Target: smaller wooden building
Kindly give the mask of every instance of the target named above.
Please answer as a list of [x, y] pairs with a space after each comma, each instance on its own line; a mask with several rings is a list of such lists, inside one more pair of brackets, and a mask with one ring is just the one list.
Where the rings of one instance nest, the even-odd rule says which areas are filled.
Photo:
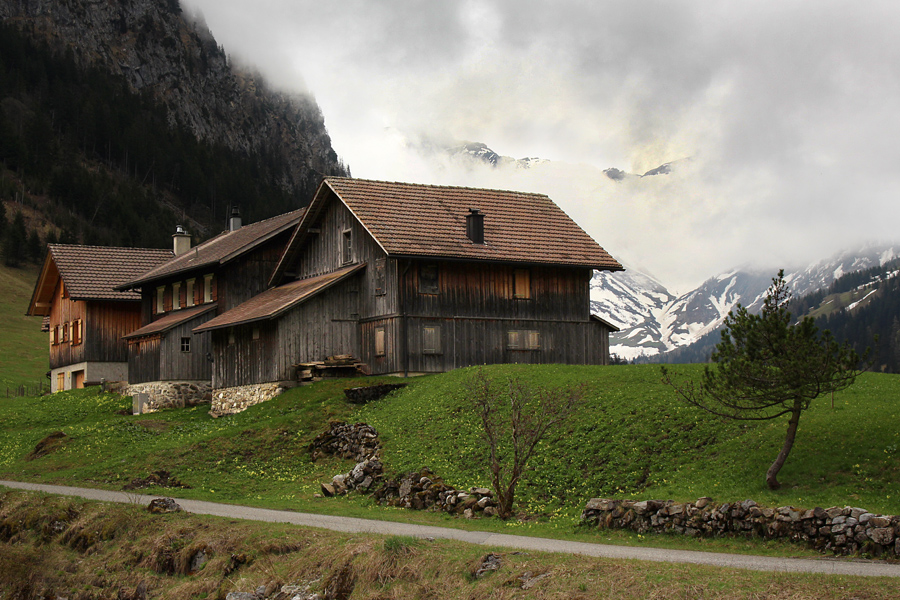
[[119, 289], [140, 289], [142, 326], [125, 336], [128, 347], [128, 382], [133, 385], [153, 382], [206, 381], [211, 380], [212, 360], [209, 334], [194, 335], [191, 331], [220, 313], [240, 304], [264, 290], [290, 236], [303, 213], [302, 209], [243, 226], [238, 215], [232, 215], [228, 230], [192, 248], [189, 235], [180, 229], [173, 237], [174, 258], [170, 252], [170, 260], [124, 283]]
[[136, 292], [115, 290], [117, 286], [171, 259], [173, 255], [169, 250], [50, 244], [26, 314], [45, 317], [43, 325], [49, 333], [49, 359], [52, 392], [86, 386], [102, 381], [127, 381], [127, 342], [122, 338], [141, 326], [140, 296]]
[[610, 325], [590, 314], [589, 283], [594, 270], [623, 270], [621, 266], [545, 195], [516, 192], [328, 177], [323, 181], [292, 236], [270, 280], [271, 288], [196, 327], [193, 333], [212, 333], [213, 388], [293, 380], [297, 364], [322, 360], [331, 355], [353, 355], [374, 374], [404, 374], [441, 372], [469, 365], [493, 363], [608, 364]]

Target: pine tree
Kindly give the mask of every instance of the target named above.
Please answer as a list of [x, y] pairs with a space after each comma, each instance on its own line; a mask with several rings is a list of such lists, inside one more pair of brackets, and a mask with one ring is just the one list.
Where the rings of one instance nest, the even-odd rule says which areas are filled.
[[819, 396], [846, 388], [855, 381], [862, 359], [848, 344], [839, 345], [828, 330], [820, 333], [812, 318], [807, 317], [795, 324], [787, 307], [791, 297], [781, 270], [769, 288], [761, 312], [756, 316], [740, 305], [725, 318], [722, 338], [711, 358], [717, 368], [707, 366], [699, 384], [690, 381], [679, 384], [674, 381], [675, 374], [662, 366], [663, 382], [673, 386], [682, 399], [713, 414], [738, 420], [768, 420], [790, 414], [786, 436], [781, 450], [766, 474], [766, 482], [770, 489], [779, 489], [777, 475], [787, 458], [793, 445], [801, 413]]

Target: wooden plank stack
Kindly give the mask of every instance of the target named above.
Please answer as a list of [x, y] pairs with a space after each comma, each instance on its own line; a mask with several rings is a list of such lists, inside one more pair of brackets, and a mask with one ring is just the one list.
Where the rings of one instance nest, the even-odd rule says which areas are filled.
[[367, 365], [361, 362], [353, 356], [348, 354], [328, 356], [324, 361], [316, 361], [301, 363], [293, 365], [297, 373], [297, 378], [300, 383], [306, 383], [318, 381], [324, 378], [352, 377], [369, 374]]

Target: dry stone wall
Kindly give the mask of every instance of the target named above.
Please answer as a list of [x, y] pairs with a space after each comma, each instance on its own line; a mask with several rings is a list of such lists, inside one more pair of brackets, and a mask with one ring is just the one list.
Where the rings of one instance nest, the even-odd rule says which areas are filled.
[[216, 389], [212, 394], [210, 414], [215, 417], [242, 412], [249, 407], [269, 400], [281, 394], [286, 388], [276, 383], [259, 384]]
[[158, 381], [129, 385], [124, 389], [123, 394], [134, 397], [140, 394], [146, 394], [146, 401], [139, 412], [147, 413], [169, 408], [182, 408], [211, 402], [212, 389], [210, 381]]
[[865, 553], [874, 556], [900, 556], [900, 517], [876, 514], [855, 506], [805, 509], [788, 506], [773, 508], [761, 507], [753, 500], [731, 503], [716, 504], [705, 496], [692, 503], [680, 503], [669, 500], [636, 501], [609, 499], [591, 499], [582, 512], [582, 522], [605, 528], [628, 529], [639, 533], [656, 532], [708, 537], [736, 535], [782, 538], [808, 543], [817, 549], [842, 554]]

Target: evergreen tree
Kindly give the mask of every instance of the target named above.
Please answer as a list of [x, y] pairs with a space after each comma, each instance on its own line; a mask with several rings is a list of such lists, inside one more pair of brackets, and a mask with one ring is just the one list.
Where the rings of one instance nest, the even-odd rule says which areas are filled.
[[36, 229], [32, 229], [28, 234], [27, 243], [27, 254], [30, 261], [35, 263], [39, 263], [43, 257], [44, 247], [42, 243], [38, 232]]
[[5, 265], [12, 267], [19, 267], [27, 257], [26, 247], [27, 237], [27, 232], [25, 227], [24, 218], [21, 212], [17, 211], [12, 222], [9, 227], [4, 239], [3, 250]]
[[738, 420], [768, 420], [790, 414], [786, 436], [781, 450], [766, 474], [766, 482], [770, 489], [779, 489], [777, 475], [789, 454], [794, 442], [801, 414], [819, 395], [844, 389], [853, 383], [858, 374], [861, 357], [847, 344], [839, 345], [828, 330], [820, 333], [812, 318], [807, 317], [795, 324], [787, 307], [791, 297], [781, 270], [769, 288], [761, 312], [753, 316], [740, 304], [725, 320], [722, 338], [711, 358], [717, 368], [707, 366], [699, 384], [690, 381], [679, 384], [666, 367], [662, 367], [663, 382], [673, 386], [682, 399], [713, 414]]

